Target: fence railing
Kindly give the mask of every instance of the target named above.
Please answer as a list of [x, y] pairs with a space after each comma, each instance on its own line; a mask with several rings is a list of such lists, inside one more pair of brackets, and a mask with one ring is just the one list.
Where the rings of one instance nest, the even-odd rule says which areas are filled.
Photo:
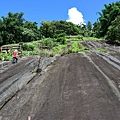
[[0, 51], [2, 54], [3, 50], [6, 50], [7, 54], [9, 49], [11, 52], [13, 49], [17, 49], [21, 51], [22, 50], [22, 46], [20, 45], [16, 46], [2, 46], [0, 47]]

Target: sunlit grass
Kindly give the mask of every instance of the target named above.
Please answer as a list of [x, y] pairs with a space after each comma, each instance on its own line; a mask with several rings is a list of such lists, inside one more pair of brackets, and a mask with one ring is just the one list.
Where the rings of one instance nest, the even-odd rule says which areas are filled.
[[99, 38], [91, 37], [83, 37], [83, 40], [105, 40], [103, 38]]
[[[82, 41], [87, 40], [103, 40], [101, 39], [100, 39], [92, 37], [84, 37], [79, 35], [77, 36], [67, 36], [66, 38], [67, 42], [63, 45], [64, 44], [56, 44], [56, 46], [51, 48], [50, 50], [48, 49], [41, 49], [39, 48], [40, 40], [31, 42], [27, 42], [23, 44], [31, 45], [35, 48], [34, 49], [33, 51], [22, 50], [22, 55], [25, 56], [36, 55], [40, 55], [41, 53], [45, 53], [47, 57], [52, 56], [60, 55], [64, 54], [73, 53], [84, 53], [85, 50], [90, 50], [90, 48], [84, 47], [81, 43]], [[12, 58], [12, 53], [8, 54], [10, 55], [2, 54], [1, 53], [0, 58], [1, 60], [4, 55], [6, 60], [11, 60]], [[9, 45], [4, 45], [7, 46], [17, 46], [20, 44], [7, 44]], [[97, 50], [102, 51], [107, 51], [107, 50], [100, 48]]]

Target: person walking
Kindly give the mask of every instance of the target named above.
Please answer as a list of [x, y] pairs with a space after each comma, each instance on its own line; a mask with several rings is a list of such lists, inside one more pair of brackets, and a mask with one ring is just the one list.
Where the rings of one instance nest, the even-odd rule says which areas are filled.
[[17, 57], [18, 55], [18, 51], [16, 49], [13, 53], [13, 56], [12, 63], [17, 63], [18, 62], [18, 58]]

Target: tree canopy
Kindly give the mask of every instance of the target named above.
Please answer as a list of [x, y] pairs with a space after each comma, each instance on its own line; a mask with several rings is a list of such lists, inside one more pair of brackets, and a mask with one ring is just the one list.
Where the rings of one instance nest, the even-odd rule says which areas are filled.
[[2, 45], [14, 43], [25, 42], [29, 42], [39, 40], [42, 38], [53, 38], [58, 35], [60, 34], [69, 35], [77, 35], [81, 33], [83, 33], [83, 28], [79, 26], [73, 24], [73, 23], [61, 20], [59, 21], [55, 21], [53, 20], [52, 22], [48, 21], [41, 21], [41, 23], [40, 27], [38, 27], [36, 22], [32, 22], [28, 21], [23, 18], [24, 13], [18, 13], [12, 14], [14, 13], [9, 12], [7, 17], [1, 17], [0, 22], [0, 45]]
[[9, 12], [7, 16], [7, 17], [2, 16], [0, 19], [0, 46], [2, 45], [14, 43], [25, 42], [29, 42], [39, 40], [42, 38], [54, 38], [60, 34], [63, 34], [68, 36], [71, 35], [79, 35], [87, 37], [91, 37], [104, 38], [114, 43], [116, 42], [120, 43], [120, 1], [117, 1], [117, 2], [104, 5], [104, 9], [101, 10], [101, 12], [96, 13], [99, 14], [98, 20], [92, 25], [93, 24], [89, 21], [85, 24], [81, 25], [81, 26], [73, 24], [72, 22], [68, 22], [64, 20], [54, 21], [56, 20], [50, 21], [41, 21], [40, 24], [41, 24], [39, 28], [36, 22], [32, 22], [25, 20], [23, 12], [17, 13], [13, 13]]
[[23, 18], [24, 13], [23, 12], [19, 13], [12, 14], [14, 13], [9, 12], [7, 17], [2, 16], [0, 20], [0, 45], [2, 45], [14, 43], [25, 42], [29, 41], [36, 40], [39, 38], [39, 34], [37, 24], [35, 22], [31, 22], [27, 21]]
[[116, 1], [118, 2], [108, 4], [108, 5], [105, 4], [104, 6], [105, 8], [101, 10], [102, 11], [97, 13], [101, 16], [98, 19], [98, 21], [94, 23], [93, 31], [95, 32], [97, 38], [98, 37], [104, 37], [109, 40], [112, 41], [110, 40], [114, 41], [119, 40], [120, 42], [120, 36], [118, 35], [119, 33], [119, 29], [118, 29], [120, 25], [120, 21], [119, 23], [120, 17], [119, 18], [120, 14], [120, 1]]

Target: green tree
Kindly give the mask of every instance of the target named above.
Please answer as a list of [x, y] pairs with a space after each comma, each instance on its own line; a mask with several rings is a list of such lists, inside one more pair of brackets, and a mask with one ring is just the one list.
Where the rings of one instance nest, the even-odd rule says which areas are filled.
[[9, 12], [7, 16], [7, 17], [2, 16], [0, 20], [0, 45], [10, 44], [12, 43], [27, 42], [25, 41], [29, 42], [31, 41], [40, 39], [41, 35], [36, 22], [32, 22], [26, 21], [23, 17], [24, 13], [23, 12], [19, 13], [14, 13], [14, 14], [10, 12]]
[[87, 26], [87, 30], [91, 30], [90, 31], [92, 30], [92, 23], [89, 21], [88, 20]]
[[99, 32], [100, 28], [100, 22], [95, 22], [93, 25], [93, 33], [95, 37], [100, 38], [100, 30]]
[[9, 12], [7, 17], [2, 16], [2, 20], [3, 24], [2, 31], [3, 44], [14, 43], [18, 43], [16, 42], [20, 41], [21, 37], [21, 29], [18, 27], [21, 27], [23, 24], [24, 19], [21, 17], [23, 17], [23, 13], [21, 12], [22, 13], [18, 13], [12, 14], [14, 13]]
[[110, 42], [115, 43], [116, 43], [116, 42], [120, 44], [120, 16], [117, 16], [115, 20], [111, 23], [111, 26], [109, 26], [108, 31], [106, 36], [106, 40], [107, 38]]
[[100, 35], [100, 37], [104, 37], [106, 34], [110, 25], [112, 24], [112, 20], [113, 22], [117, 16], [120, 15], [120, 1], [115, 2], [117, 3], [112, 3], [108, 5], [105, 4], [104, 6], [105, 8], [101, 10], [103, 11], [97, 13], [101, 16], [98, 18], [100, 25], [100, 26], [98, 30]]
[[[23, 26], [24, 26], [23, 32], [22, 33], [24, 38], [23, 41], [33, 41], [34, 40], [35, 41], [40, 39], [40, 31], [39, 30], [36, 22], [32, 22], [26, 21]], [[27, 40], [25, 40], [26, 37]], [[28, 40], [28, 38], [29, 38], [29, 39]]]
[[42, 35], [43, 36], [47, 38], [49, 37], [50, 31], [51, 22], [46, 21], [48, 22], [42, 21], [41, 22], [40, 31]]
[[46, 37], [47, 39], [48, 37], [53, 38], [55, 35], [56, 33], [57, 35], [63, 33], [61, 34], [70, 35], [77, 35], [81, 33], [81, 30], [79, 26], [73, 24], [73, 23], [61, 20], [59, 21], [54, 21], [50, 22], [46, 21], [45, 23], [45, 21], [41, 21], [40, 31], [42, 36]]

